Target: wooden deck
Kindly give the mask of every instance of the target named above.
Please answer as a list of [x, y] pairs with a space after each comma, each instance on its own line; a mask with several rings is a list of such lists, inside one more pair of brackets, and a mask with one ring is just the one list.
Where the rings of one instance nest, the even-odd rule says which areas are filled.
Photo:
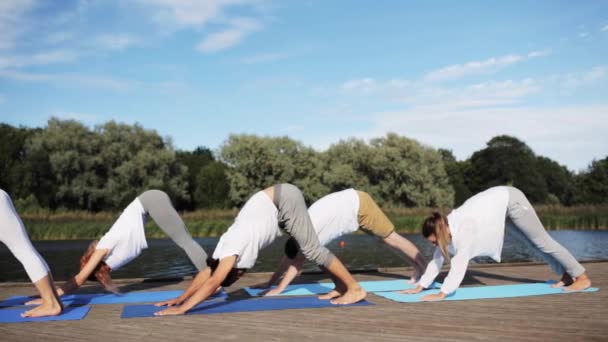
[[[345, 308], [306, 309], [279, 311], [131, 319], [120, 319], [123, 305], [94, 305], [84, 320], [36, 323], [0, 324], [0, 341], [196, 341], [397, 341], [458, 340], [462, 341], [483, 340], [509, 340], [560, 341], [583, 340], [608, 341], [608, 262], [584, 263], [595, 287], [602, 288], [599, 292], [503, 299], [406, 304], [393, 302], [370, 294], [368, 298], [375, 306]], [[491, 285], [543, 281], [554, 277], [545, 264], [519, 264], [515, 265], [482, 265], [470, 268], [463, 286]], [[190, 280], [171, 282], [147, 282], [132, 280], [124, 283], [126, 290], [152, 290], [183, 289]], [[409, 271], [405, 269], [383, 269], [378, 272], [356, 274], [357, 280], [383, 280], [395, 278]], [[18, 294], [34, 294], [31, 284], [2, 283], [0, 287], [0, 298]], [[229, 290], [231, 296], [242, 297], [247, 295], [239, 288], [267, 279], [268, 274], [259, 273], [248, 275]], [[299, 282], [327, 281], [324, 276], [312, 274], [300, 277]], [[83, 291], [96, 292], [100, 289], [92, 285]]]

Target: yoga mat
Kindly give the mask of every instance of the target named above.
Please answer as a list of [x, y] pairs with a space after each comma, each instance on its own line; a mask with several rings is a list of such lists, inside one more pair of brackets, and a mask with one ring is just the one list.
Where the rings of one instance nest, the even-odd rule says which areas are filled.
[[[123, 304], [130, 303], [153, 302], [168, 300], [175, 298], [182, 294], [183, 290], [172, 290], [170, 291], [156, 291], [132, 292], [121, 294], [102, 293], [92, 294], [73, 294], [62, 296], [61, 299], [64, 304]], [[34, 297], [22, 296], [14, 296], [0, 303], [0, 307], [25, 305], [25, 303]], [[223, 289], [222, 291], [210, 297], [209, 299], [227, 298], [226, 292]]]
[[[260, 311], [281, 310], [311, 308], [342, 307], [361, 306], [374, 305], [367, 301], [362, 301], [354, 304], [346, 305], [333, 305], [327, 300], [320, 300], [314, 297], [299, 297], [297, 298], [278, 298], [256, 299], [249, 299], [229, 301], [224, 301], [204, 302], [200, 304], [186, 313], [187, 315], [202, 314], [211, 314], [235, 312], [245, 312]], [[121, 316], [123, 318], [150, 317], [161, 317], [159, 316], [154, 316], [154, 313], [165, 309], [167, 307], [157, 307], [153, 305], [135, 305], [133, 306], [125, 306]]]
[[45, 317], [35, 318], [22, 318], [20, 315], [31, 308], [18, 308], [4, 309], [0, 310], [0, 323], [9, 323], [32, 322], [60, 321], [75, 320], [79, 320], [85, 317], [90, 310], [90, 306], [81, 306], [77, 307], [66, 307], [60, 315], [56, 316]]
[[[395, 291], [415, 288], [416, 284], [410, 284], [404, 279], [399, 279], [395, 280], [375, 281], [362, 281], [358, 283], [362, 288], [368, 292], [372, 292]], [[326, 293], [334, 288], [334, 283], [315, 283], [313, 284], [296, 284], [288, 285], [286, 289], [280, 294], [277, 296], [296, 296], [320, 294]], [[251, 296], [259, 296], [268, 289], [253, 289], [248, 287], [244, 290]], [[431, 287], [441, 287], [440, 283], [434, 282]], [[271, 287], [276, 289], [276, 286]]]
[[[444, 301], [505, 298], [559, 294], [565, 294], [583, 292], [594, 292], [600, 290], [597, 288], [589, 288], [583, 291], [579, 291], [569, 292], [565, 291], [560, 288], [552, 288], [549, 283], [533, 283], [529, 284], [504, 285], [492, 286], [468, 287], [462, 287], [458, 289], [452, 294], [446, 297]], [[378, 292], [374, 294], [394, 301], [411, 303], [418, 302], [423, 302], [419, 299], [428, 294], [438, 293], [440, 290], [431, 290], [415, 294], [403, 294], [396, 292]]]

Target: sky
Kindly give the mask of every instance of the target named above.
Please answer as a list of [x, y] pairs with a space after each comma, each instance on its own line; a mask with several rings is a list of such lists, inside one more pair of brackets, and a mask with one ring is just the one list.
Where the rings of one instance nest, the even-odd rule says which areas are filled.
[[341, 140], [353, 137], [367, 140], [394, 132], [417, 140], [430, 147], [451, 149], [459, 160], [466, 159], [496, 135], [509, 134], [523, 140], [539, 155], [547, 156], [574, 171], [584, 170], [592, 160], [608, 156], [608, 1], [489, 1], [217, 0], [1, 0], [0, 5], [0, 122], [31, 127], [45, 127], [49, 118], [76, 119], [91, 127], [111, 120], [131, 124], [136, 123], [171, 138], [176, 149], [191, 150], [201, 145], [217, 150], [230, 134], [246, 133], [267, 136], [289, 136], [320, 151]]

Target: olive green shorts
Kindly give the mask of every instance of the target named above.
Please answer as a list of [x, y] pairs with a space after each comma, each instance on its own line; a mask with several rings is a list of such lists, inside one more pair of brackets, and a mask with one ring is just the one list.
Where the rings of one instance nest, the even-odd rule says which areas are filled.
[[359, 198], [359, 206], [358, 219], [360, 227], [367, 233], [377, 236], [383, 239], [389, 236], [395, 230], [393, 224], [374, 201], [368, 193], [361, 191], [357, 191]]

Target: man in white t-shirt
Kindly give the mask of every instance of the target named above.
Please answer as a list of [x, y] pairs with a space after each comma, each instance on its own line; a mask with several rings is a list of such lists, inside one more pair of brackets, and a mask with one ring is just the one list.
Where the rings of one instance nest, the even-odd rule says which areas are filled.
[[157, 303], [156, 306], [174, 306], [156, 313], [156, 315], [174, 315], [183, 314], [210, 296], [220, 286], [229, 286], [241, 277], [243, 273], [254, 265], [260, 250], [274, 241], [283, 231], [290, 235], [298, 242], [304, 256], [308, 259], [315, 262], [330, 273], [336, 281], [336, 289], [341, 295], [333, 300], [332, 304], [350, 304], [365, 299], [366, 293], [353, 278], [341, 262], [326, 248], [321, 245], [311, 222], [302, 193], [298, 188], [290, 184], [279, 184], [254, 194], [240, 211], [232, 226], [222, 236], [209, 262], [210, 268], [199, 273], [186, 291], [179, 297], [172, 300]]

